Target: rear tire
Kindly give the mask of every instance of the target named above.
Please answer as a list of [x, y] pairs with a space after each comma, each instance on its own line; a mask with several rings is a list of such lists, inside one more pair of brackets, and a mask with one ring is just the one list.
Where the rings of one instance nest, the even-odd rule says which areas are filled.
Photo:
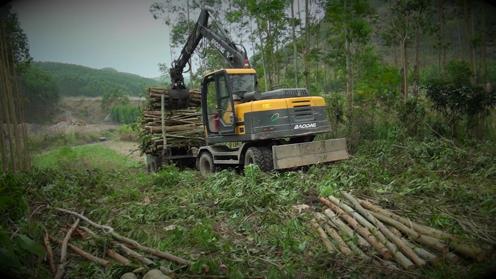
[[197, 166], [198, 169], [203, 177], [207, 177], [211, 174], [215, 172], [216, 169], [211, 154], [208, 152], [203, 152], [198, 159]]
[[244, 165], [245, 167], [250, 164], [254, 164], [258, 166], [261, 170], [266, 171], [272, 171], [274, 167], [273, 164], [273, 160], [272, 151], [271, 147], [249, 147], [246, 152], [244, 158]]

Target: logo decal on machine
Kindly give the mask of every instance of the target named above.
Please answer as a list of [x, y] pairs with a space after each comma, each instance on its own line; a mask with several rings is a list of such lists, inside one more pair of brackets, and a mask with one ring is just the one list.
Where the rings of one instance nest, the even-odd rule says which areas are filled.
[[317, 123], [307, 123], [303, 124], [297, 124], [294, 126], [294, 130], [299, 129], [315, 128], [317, 127]]

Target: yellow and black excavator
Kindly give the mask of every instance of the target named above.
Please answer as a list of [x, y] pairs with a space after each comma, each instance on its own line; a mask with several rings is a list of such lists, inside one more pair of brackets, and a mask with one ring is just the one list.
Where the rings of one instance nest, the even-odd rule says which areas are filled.
[[196, 158], [196, 165], [203, 175], [207, 175], [221, 166], [244, 166], [250, 164], [255, 164], [265, 171], [290, 168], [345, 159], [349, 158], [345, 138], [314, 141], [316, 134], [331, 132], [331, 127], [326, 112], [326, 104], [324, 98], [317, 96], [310, 96], [306, 88], [288, 88], [262, 92], [257, 89], [256, 70], [250, 66], [246, 50], [243, 46], [236, 44], [231, 40], [222, 26], [214, 17], [212, 11], [207, 8], [201, 11], [198, 19], [182, 50], [178, 59], [173, 62], [170, 71], [172, 87], [170, 91], [169, 103], [176, 109], [188, 105], [189, 94], [184, 82], [183, 72], [194, 51], [202, 39], [208, 39], [227, 61], [230, 67], [214, 71], [205, 75], [201, 83], [201, 102], [202, 116], [205, 132], [206, 145], [194, 149], [191, 155]]

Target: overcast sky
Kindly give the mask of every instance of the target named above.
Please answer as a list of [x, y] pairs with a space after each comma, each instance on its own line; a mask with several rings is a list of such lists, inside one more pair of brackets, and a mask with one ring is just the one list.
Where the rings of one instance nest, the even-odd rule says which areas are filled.
[[149, 11], [149, 7], [155, 0], [24, 0], [16, 0], [11, 3], [18, 15], [21, 25], [29, 39], [31, 56], [38, 61], [52, 61], [78, 64], [96, 68], [111, 67], [123, 72], [135, 73], [147, 77], [158, 77], [160, 74], [157, 63], [162, 62], [170, 64], [168, 28], [159, 20], [154, 20]]

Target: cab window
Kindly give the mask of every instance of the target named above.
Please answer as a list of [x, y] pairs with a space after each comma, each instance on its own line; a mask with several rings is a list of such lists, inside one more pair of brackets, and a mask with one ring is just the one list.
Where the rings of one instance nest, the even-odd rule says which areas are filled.
[[232, 124], [233, 119], [232, 114], [233, 110], [230, 96], [225, 75], [220, 75], [218, 78], [219, 100], [219, 107], [222, 115], [222, 119], [225, 124]]
[[217, 101], [217, 88], [215, 78], [210, 76], [206, 82], [207, 117], [208, 121], [208, 130], [213, 133], [218, 133], [219, 129], [219, 125], [218, 123], [219, 117]]

